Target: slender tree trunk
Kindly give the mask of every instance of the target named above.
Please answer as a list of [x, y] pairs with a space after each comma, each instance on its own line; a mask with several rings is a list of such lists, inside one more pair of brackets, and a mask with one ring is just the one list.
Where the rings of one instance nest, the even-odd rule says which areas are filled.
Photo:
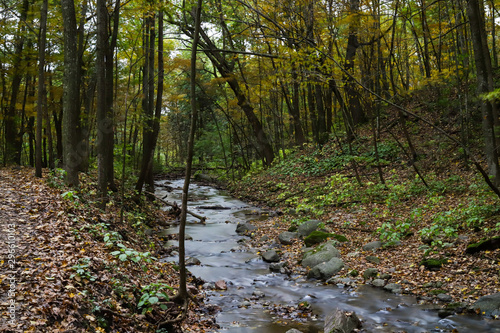
[[[79, 114], [79, 96], [78, 73], [77, 31], [76, 18], [74, 0], [61, 0], [61, 6], [63, 18], [64, 34], [64, 74], [63, 85], [64, 89], [63, 98], [63, 160], [66, 177], [65, 181], [68, 186], [73, 186], [77, 187], [79, 185], [78, 172], [81, 159], [77, 151]], [[51, 128], [47, 125], [47, 132]]]
[[153, 13], [147, 13], [145, 17], [145, 28], [143, 39], [144, 62], [143, 69], [143, 88], [142, 107], [145, 119], [143, 125], [143, 143], [141, 169], [135, 189], [138, 195], [142, 194], [142, 189], [145, 183], [149, 184], [150, 173], [152, 173], [152, 160], [151, 156], [153, 148], [153, 135], [154, 81], [154, 54], [155, 32], [155, 19]]
[[188, 155], [186, 163], [186, 171], [183, 189], [182, 202], [179, 232], [179, 262], [180, 270], [179, 295], [180, 299], [185, 299], [188, 297], [187, 288], [187, 275], [185, 261], [185, 234], [187, 207], [187, 203], [190, 181], [193, 156], [193, 151], [196, 128], [196, 122], [198, 111], [196, 96], [196, 61], [197, 57], [196, 53], [199, 40], [199, 35], [201, 20], [201, 14], [202, 0], [198, 0], [198, 3], [195, 16], [195, 29], [193, 35], [191, 58], [191, 77], [190, 81], [191, 101], [191, 109], [192, 109], [190, 130], [188, 144]]
[[42, 149], [41, 144], [42, 139], [43, 113], [45, 108], [44, 104], [46, 100], [45, 91], [45, 77], [44, 73], [45, 67], [45, 53], [47, 18], [48, 4], [48, 0], [43, 0], [42, 4], [40, 20], [39, 45], [38, 84], [38, 99], [37, 110], [36, 145], [36, 156], [35, 160], [36, 168], [35, 175], [38, 177], [42, 177]]
[[351, 139], [353, 135], [354, 127], [366, 121], [366, 116], [362, 106], [360, 93], [353, 78], [354, 74], [354, 68], [356, 53], [359, 46], [358, 33], [360, 28], [359, 17], [358, 19], [360, 5], [359, 0], [349, 0], [349, 7], [350, 15], [354, 15], [349, 27], [349, 31], [344, 68], [350, 75], [346, 75], [344, 79], [346, 83], [345, 88], [346, 98], [348, 110], [348, 123], [346, 126], [348, 133], [348, 138]]
[[29, 0], [23, 0], [19, 16], [18, 31], [15, 37], [14, 46], [13, 62], [11, 70], [13, 74], [11, 88], [10, 101], [5, 113], [4, 123], [5, 129], [4, 127], [6, 149], [4, 157], [6, 163], [8, 164], [15, 163], [20, 164], [20, 151], [18, 150], [20, 137], [18, 131], [18, 116], [16, 110], [16, 105], [22, 79], [22, 74], [23, 52], [25, 40], [26, 28], [26, 23], [29, 6]]
[[293, 80], [292, 84], [293, 88], [292, 105], [293, 106], [290, 110], [291, 114], [292, 114], [294, 127], [295, 139], [296, 144], [301, 148], [306, 141], [302, 127], [300, 116], [300, 85], [298, 81], [297, 69], [295, 63], [292, 66], [292, 80]]

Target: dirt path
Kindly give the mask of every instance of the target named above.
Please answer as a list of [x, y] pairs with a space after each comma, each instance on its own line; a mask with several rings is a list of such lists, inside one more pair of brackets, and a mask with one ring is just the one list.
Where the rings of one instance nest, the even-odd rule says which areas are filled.
[[[64, 272], [63, 268], [72, 261], [71, 255], [65, 259], [66, 265], [60, 265], [59, 256], [66, 256], [64, 248], [73, 246], [62, 208], [55, 193], [40, 180], [33, 178], [27, 169], [0, 169], [0, 211], [1, 235], [0, 261], [1, 273], [0, 277], [2, 292], [1, 304], [2, 304], [0, 331], [5, 332], [36, 331], [49, 324], [46, 315], [50, 312], [55, 315], [58, 311], [62, 314], [67, 311], [58, 310], [58, 306], [64, 301], [66, 293], [62, 284]], [[47, 288], [51, 288], [52, 292], [46, 293]], [[53, 332], [59, 331], [55, 326]], [[46, 292], [40, 292], [43, 288]]]

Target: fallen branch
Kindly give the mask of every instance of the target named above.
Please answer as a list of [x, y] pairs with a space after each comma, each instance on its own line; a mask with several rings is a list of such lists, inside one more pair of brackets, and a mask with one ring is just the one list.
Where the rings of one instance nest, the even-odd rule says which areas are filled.
[[[161, 198], [150, 192], [146, 192], [146, 194], [153, 196], [156, 199], [164, 204], [168, 206], [173, 207], [179, 208], [177, 204], [175, 203], [171, 203]], [[195, 213], [188, 210], [187, 209], [187, 213], [200, 220], [200, 222], [204, 224], [206, 221], [206, 217], [200, 215]]]

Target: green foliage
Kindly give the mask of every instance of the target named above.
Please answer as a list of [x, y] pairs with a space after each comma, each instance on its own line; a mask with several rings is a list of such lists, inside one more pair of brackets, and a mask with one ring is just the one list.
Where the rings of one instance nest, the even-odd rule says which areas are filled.
[[498, 102], [496, 101], [500, 100], [500, 88], [496, 88], [494, 91], [487, 93], [481, 95], [480, 98], [486, 101], [493, 102]]
[[57, 169], [50, 170], [47, 178], [46, 181], [49, 187], [53, 188], [57, 188], [60, 189], [64, 187], [64, 178], [66, 174], [66, 170], [59, 168], [55, 168]]
[[61, 196], [63, 199], [68, 200], [74, 202], [78, 200], [79, 200], [79, 196], [76, 193], [78, 192], [74, 191], [67, 191], [63, 193], [62, 192]]
[[110, 248], [115, 246], [116, 244], [122, 240], [122, 236], [117, 232], [115, 231], [112, 231], [105, 233], [103, 239], [105, 243], [106, 247]]
[[79, 259], [79, 263], [76, 265], [72, 266], [72, 270], [76, 272], [70, 276], [70, 280], [76, 277], [77, 276], [82, 279], [86, 279], [90, 281], [94, 281], [96, 280], [96, 276], [92, 275], [93, 274], [89, 271], [90, 265], [90, 258], [83, 258]]
[[[141, 288], [142, 295], [137, 305], [138, 309], [142, 309], [142, 314], [153, 311], [152, 310], [153, 305], [157, 303], [162, 299], [169, 301], [169, 296], [165, 292], [166, 289], [173, 290], [173, 288], [164, 283], [154, 283]], [[167, 306], [161, 303], [160, 308], [166, 311]]]
[[116, 256], [123, 262], [130, 261], [135, 262], [133, 263], [138, 263], [141, 261], [143, 261], [147, 263], [152, 263], [153, 260], [156, 260], [156, 258], [151, 256], [151, 252], [140, 252], [136, 250], [127, 247], [121, 243], [116, 244], [118, 245], [116, 246], [120, 248], [120, 250], [111, 252], [111, 255]]
[[410, 221], [406, 220], [403, 221], [397, 221], [393, 223], [389, 222], [385, 222], [376, 230], [379, 234], [380, 240], [390, 242], [395, 242], [399, 241], [408, 235], [411, 227]]

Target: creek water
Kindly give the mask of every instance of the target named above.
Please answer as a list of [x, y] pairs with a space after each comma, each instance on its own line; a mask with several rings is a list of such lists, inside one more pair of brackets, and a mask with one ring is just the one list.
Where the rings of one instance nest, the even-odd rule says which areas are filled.
[[[210, 186], [191, 184], [189, 192], [189, 210], [207, 217], [206, 224], [199, 224], [198, 220], [188, 215], [186, 233], [193, 238], [186, 241], [186, 255], [200, 260], [202, 264], [187, 267], [192, 274], [208, 282], [223, 280], [227, 282], [228, 287], [227, 291], [208, 291], [206, 302], [220, 306], [221, 310], [216, 319], [221, 328], [216, 332], [241, 333], [282, 333], [294, 327], [305, 333], [323, 332], [323, 325], [326, 315], [337, 308], [349, 311], [355, 311], [363, 322], [364, 332], [496, 332], [500, 333], [500, 321], [491, 320], [469, 315], [453, 315], [440, 319], [436, 310], [427, 306], [420, 306], [414, 297], [406, 295], [397, 295], [368, 286], [361, 286], [355, 290], [342, 288], [334, 285], [327, 285], [298, 276], [290, 276], [271, 272], [268, 264], [263, 261], [256, 251], [244, 246], [244, 237], [235, 233], [237, 223], [262, 220], [268, 218], [260, 210], [232, 197], [225, 192]], [[309, 303], [315, 316], [303, 322], [294, 321], [271, 314], [268, 305], [296, 306], [305, 300]], [[180, 205], [182, 192], [183, 180], [159, 180], [156, 194]], [[166, 233], [178, 233], [178, 227], [171, 227]], [[163, 261], [177, 261], [178, 257], [167, 257]], [[176, 241], [169, 241], [171, 245], [176, 245]]]

